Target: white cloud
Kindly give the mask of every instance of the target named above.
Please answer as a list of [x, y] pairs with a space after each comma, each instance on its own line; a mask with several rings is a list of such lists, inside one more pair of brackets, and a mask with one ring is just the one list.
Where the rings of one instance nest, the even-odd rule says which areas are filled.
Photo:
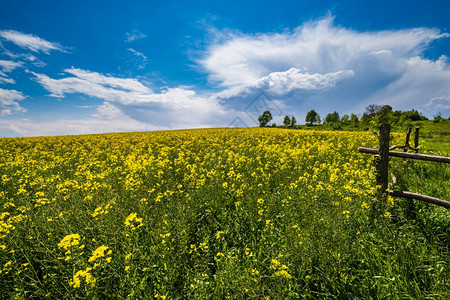
[[0, 88], [0, 115], [7, 115], [11, 114], [15, 112], [23, 112], [26, 110], [20, 106], [18, 102], [18, 101], [22, 101], [26, 97], [20, 92], [15, 90], [11, 90], [3, 89]]
[[38, 122], [27, 119], [17, 120], [0, 120], [0, 131], [9, 131], [11, 136], [31, 136], [54, 135], [77, 134], [103, 133], [114, 132], [146, 131], [159, 129], [152, 125], [137, 121], [122, 115], [120, 119], [106, 119], [98, 117], [97, 118], [75, 119], [62, 119], [54, 121]]
[[125, 36], [126, 36], [126, 41], [128, 42], [132, 42], [136, 40], [146, 38], [147, 36], [141, 32], [135, 30], [131, 33], [127, 32]]
[[328, 88], [335, 86], [337, 82], [349, 77], [354, 76], [354, 71], [348, 70], [327, 73], [323, 75], [318, 73], [312, 74], [305, 73], [296, 68], [292, 68], [285, 72], [273, 72], [257, 81], [257, 87], [279, 95], [291, 92], [293, 90], [299, 89], [308, 90], [316, 90]]
[[14, 84], [15, 82], [15, 80], [6, 76], [2, 76], [2, 72], [0, 72], [0, 84], [5, 83]]
[[118, 113], [148, 125], [151, 124], [160, 128], [181, 128], [185, 126], [203, 127], [216, 122], [226, 114], [216, 98], [199, 95], [186, 87], [168, 88], [156, 93], [143, 85], [136, 79], [124, 79], [79, 69], [65, 69], [65, 72], [75, 76], [58, 79], [51, 78], [44, 74], [33, 73], [37, 81], [55, 97], [63, 97], [67, 94], [79, 93], [104, 100], [104, 105], [100, 106], [95, 117], [101, 116], [103, 117], [113, 115], [114, 119]]
[[450, 110], [450, 95], [446, 95], [446, 96], [435, 97], [431, 99], [430, 100], [424, 107], [431, 107], [438, 110], [438, 111], [443, 110]]
[[15, 82], [15, 80], [11, 78], [10, 78], [4, 73], [8, 73], [14, 70], [15, 68], [20, 67], [24, 64], [21, 62], [8, 61], [4, 60], [0, 60], [0, 67], [2, 71], [0, 71], [0, 84], [3, 83], [7, 83], [14, 84]]
[[139, 69], [143, 69], [145, 66], [147, 61], [147, 57], [142, 53], [132, 48], [130, 48], [126, 49], [133, 53], [138, 60], [140, 60], [139, 64], [138, 62], [138, 67]]
[[147, 57], [142, 53], [133, 49], [134, 48], [129, 48], [127, 49], [135, 55], [144, 59], [145, 60], [147, 60]]
[[1, 68], [3, 72], [10, 72], [15, 69], [15, 68], [20, 67], [24, 64], [20, 62], [9, 61], [1, 60], [0, 61], [0, 68]]
[[43, 52], [47, 54], [52, 50], [60, 51], [63, 52], [67, 52], [62, 46], [57, 43], [50, 42], [40, 38], [40, 37], [30, 34], [26, 34], [13, 30], [0, 30], [0, 37], [8, 41], [13, 43], [22, 48], [30, 50], [34, 52]]
[[215, 31], [216, 37], [197, 62], [203, 67], [211, 83], [215, 83], [222, 87], [221, 98], [241, 98], [248, 101], [245, 95], [256, 94], [259, 87], [298, 112], [320, 107], [320, 114], [339, 109], [340, 113], [361, 112], [367, 104], [376, 103], [390, 104], [395, 109], [409, 109], [421, 106], [432, 98], [448, 94], [450, 72], [448, 62], [442, 58], [435, 61], [423, 58], [424, 53], [433, 41], [450, 36], [434, 28], [419, 28], [363, 32], [359, 32], [334, 25], [332, 16], [320, 20], [308, 22], [297, 28], [279, 33], [248, 34], [229, 31]]

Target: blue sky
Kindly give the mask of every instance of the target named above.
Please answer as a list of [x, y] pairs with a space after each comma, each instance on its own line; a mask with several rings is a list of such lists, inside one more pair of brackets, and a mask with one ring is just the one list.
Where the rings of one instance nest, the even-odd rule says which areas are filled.
[[368, 104], [389, 104], [395, 109], [407, 110], [416, 109], [431, 118], [439, 112], [444, 117], [450, 117], [450, 28], [448, 15], [450, 3], [446, 1], [182, 1], [4, 1], [0, 1], [0, 136], [31, 136], [208, 127], [256, 126], [258, 114], [268, 108], [274, 113], [274, 122], [281, 124], [285, 115], [294, 116], [302, 124], [308, 110], [314, 109], [323, 116], [335, 110], [341, 114], [362, 113]]

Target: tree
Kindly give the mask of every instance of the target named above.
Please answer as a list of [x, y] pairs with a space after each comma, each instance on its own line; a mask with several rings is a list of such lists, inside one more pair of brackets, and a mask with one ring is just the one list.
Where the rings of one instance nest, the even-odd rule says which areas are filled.
[[341, 120], [342, 125], [349, 125], [350, 123], [350, 119], [348, 115], [346, 114], [344, 114], [341, 119], [340, 122]]
[[291, 119], [289, 118], [290, 117], [286, 115], [284, 119], [283, 123], [286, 127], [290, 125], [291, 123]]
[[340, 119], [339, 112], [338, 114], [335, 110], [333, 113], [330, 113], [326, 116], [325, 121], [326, 124], [331, 123], [337, 123]]
[[272, 119], [273, 118], [271, 112], [267, 110], [268, 111], [264, 111], [262, 115], [258, 117], [258, 120], [260, 124], [260, 127], [265, 127]]
[[293, 115], [291, 118], [291, 122], [290, 127], [294, 127], [296, 123], [297, 122], [295, 117]]
[[359, 120], [357, 115], [353, 113], [350, 116], [350, 125], [353, 127], [358, 127], [359, 123]]
[[307, 114], [305, 120], [309, 125], [320, 124], [321, 118], [320, 120], [320, 115], [316, 112], [314, 110], [310, 110]]
[[383, 107], [383, 105], [382, 105], [370, 104], [372, 105], [368, 105], [365, 109], [366, 109], [366, 112], [363, 114], [374, 115], [378, 114]]

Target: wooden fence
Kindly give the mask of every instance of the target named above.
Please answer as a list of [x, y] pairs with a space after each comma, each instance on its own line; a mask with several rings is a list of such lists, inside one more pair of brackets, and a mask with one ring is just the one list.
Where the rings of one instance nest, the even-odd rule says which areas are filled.
[[[389, 157], [397, 157], [445, 163], [450, 163], [450, 157], [435, 156], [429, 155], [418, 154], [418, 148], [419, 130], [418, 126], [415, 130], [414, 148], [409, 146], [409, 141], [412, 128], [408, 128], [405, 144], [401, 146], [395, 145], [389, 148], [390, 130], [390, 124], [383, 124], [380, 126], [379, 145], [379, 149], [359, 147], [359, 152], [364, 153], [376, 154], [377, 183], [380, 187], [379, 196], [384, 196], [389, 195], [393, 197], [400, 197], [419, 200], [442, 206], [450, 210], [450, 202], [448, 201], [432, 197], [409, 192], [403, 191], [392, 191], [388, 190], [388, 169]], [[402, 148], [405, 152], [391, 151], [398, 148]], [[416, 153], [407, 153], [408, 149], [413, 149]]]

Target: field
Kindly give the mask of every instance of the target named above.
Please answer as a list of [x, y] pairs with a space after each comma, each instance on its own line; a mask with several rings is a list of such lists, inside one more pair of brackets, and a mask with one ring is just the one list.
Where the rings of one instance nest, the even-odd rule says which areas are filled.
[[[19, 298], [210, 299], [379, 298], [448, 299], [450, 288], [449, 269], [450, 213], [444, 208], [397, 198], [376, 199], [375, 169], [372, 155], [357, 153], [358, 146], [377, 147], [377, 136], [369, 132], [294, 130], [274, 128], [232, 128], [72, 136], [0, 139], [0, 299]], [[447, 165], [392, 159], [398, 187], [448, 200], [450, 171]], [[402, 144], [403, 136], [395, 132], [392, 143]], [[432, 150], [433, 142], [423, 141], [423, 151]]]

